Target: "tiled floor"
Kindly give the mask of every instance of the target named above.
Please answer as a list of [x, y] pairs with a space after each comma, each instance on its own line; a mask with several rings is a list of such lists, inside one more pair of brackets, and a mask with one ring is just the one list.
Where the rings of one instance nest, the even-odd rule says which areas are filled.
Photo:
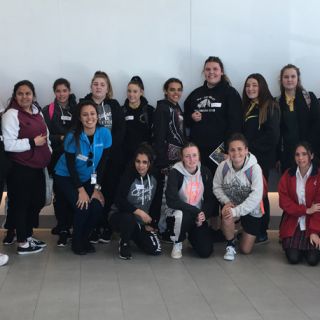
[[69, 248], [56, 248], [56, 238], [47, 230], [38, 230], [35, 235], [48, 242], [48, 246], [42, 253], [29, 256], [18, 256], [15, 252], [15, 246], [7, 247], [0, 246], [0, 251], [8, 253], [10, 257], [9, 265], [0, 268], [0, 320], [33, 320], [71, 320], [75, 319], [92, 320], [106, 319], [151, 320], [202, 320], [217, 319], [221, 320], [286, 319], [291, 320], [320, 319], [320, 267], [309, 267], [304, 264], [292, 267], [286, 263], [275, 233], [271, 235], [272, 240], [269, 244], [257, 246], [251, 256], [238, 255], [234, 262], [225, 262], [222, 257], [224, 249], [222, 244], [216, 245], [215, 254], [207, 260], [194, 257], [190, 248], [185, 243], [184, 256], [181, 260], [170, 259], [170, 245], [164, 245], [164, 254], [158, 257], [148, 257], [136, 250], [133, 252], [134, 260], [126, 261], [118, 259], [116, 240], [107, 245], [97, 245], [97, 253], [81, 257], [73, 255]]

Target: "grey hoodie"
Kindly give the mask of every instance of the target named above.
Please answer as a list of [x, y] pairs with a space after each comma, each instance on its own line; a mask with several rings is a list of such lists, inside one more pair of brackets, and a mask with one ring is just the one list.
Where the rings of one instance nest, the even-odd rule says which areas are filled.
[[[233, 217], [237, 217], [244, 216], [248, 214], [255, 217], [262, 217], [262, 212], [260, 205], [263, 194], [263, 184], [262, 171], [260, 167], [257, 163], [257, 159], [254, 155], [249, 153], [241, 170], [235, 171], [233, 167], [230, 158], [220, 163], [216, 171], [213, 181], [213, 191], [219, 202], [224, 205], [229, 202], [233, 203], [235, 206], [232, 210]], [[250, 182], [245, 172], [245, 171], [251, 167], [252, 167], [252, 175]], [[224, 170], [225, 164], [228, 166], [228, 170]]]

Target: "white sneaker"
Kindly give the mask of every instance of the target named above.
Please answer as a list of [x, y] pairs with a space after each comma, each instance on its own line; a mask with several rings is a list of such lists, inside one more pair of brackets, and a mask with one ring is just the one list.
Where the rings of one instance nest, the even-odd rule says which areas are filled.
[[8, 261], [9, 259], [8, 255], [4, 254], [1, 254], [0, 252], [0, 266], [1, 266], [5, 265]]
[[224, 260], [231, 261], [233, 261], [235, 259], [236, 251], [234, 247], [232, 246], [227, 246], [226, 248], [226, 252], [224, 256]]
[[182, 242], [177, 242], [179, 243], [174, 243], [173, 248], [171, 253], [171, 257], [175, 259], [179, 259], [182, 258]]

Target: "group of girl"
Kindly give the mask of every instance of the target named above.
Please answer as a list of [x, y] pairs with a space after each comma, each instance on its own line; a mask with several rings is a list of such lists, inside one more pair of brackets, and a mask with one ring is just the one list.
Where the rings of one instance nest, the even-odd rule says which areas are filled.
[[[37, 103], [33, 84], [26, 80], [17, 82], [8, 106], [2, 117], [3, 140], [11, 165], [7, 175], [8, 202], [7, 231], [3, 244], [12, 244], [17, 237], [17, 254], [40, 252], [47, 244], [33, 237], [33, 228], [38, 226], [39, 212], [44, 205], [45, 193], [45, 181], [43, 168], [47, 167], [54, 178], [54, 207], [58, 225], [51, 232], [59, 235], [58, 246], [66, 246], [72, 226], [72, 249], [75, 254], [85, 254], [96, 251], [93, 243], [110, 241], [112, 230], [120, 233], [119, 256], [125, 259], [131, 259], [130, 239], [147, 253], [157, 255], [162, 251], [157, 234], [164, 188], [167, 208], [165, 214], [173, 229], [168, 232], [173, 243], [172, 258], [182, 257], [182, 242], [187, 236], [196, 253], [203, 258], [212, 254], [212, 229], [219, 229], [219, 205], [221, 209], [221, 228], [227, 243], [225, 260], [233, 260], [236, 254], [234, 235], [236, 221], [240, 219], [243, 230], [239, 249], [248, 254], [256, 241], [266, 241], [270, 213], [268, 197], [263, 195], [263, 179], [268, 180], [270, 168], [276, 163], [281, 165], [281, 170], [291, 177], [291, 200], [299, 206], [292, 212], [281, 199], [285, 185], [280, 182], [280, 203], [285, 212], [280, 230], [290, 221], [292, 227], [281, 233], [284, 248], [290, 262], [300, 260], [302, 251], [319, 248], [319, 209], [316, 198], [306, 199], [310, 179], [318, 179], [317, 165], [312, 162], [313, 156], [319, 155], [320, 143], [317, 137], [320, 120], [320, 107], [314, 95], [304, 90], [301, 85], [299, 69], [293, 65], [286, 65], [280, 73], [281, 95], [278, 100], [273, 98], [262, 75], [253, 73], [246, 78], [242, 98], [231, 85], [219, 57], [209, 57], [204, 64], [205, 83], [186, 98], [183, 113], [179, 103], [184, 85], [179, 79], [169, 78], [163, 86], [165, 99], [158, 101], [155, 111], [143, 96], [144, 86], [140, 77], [133, 77], [127, 86], [127, 100], [122, 108], [112, 97], [111, 81], [105, 72], [96, 71], [91, 83], [91, 92], [76, 105], [69, 83], [66, 79], [57, 79], [54, 84], [55, 100], [42, 110]], [[219, 147], [226, 149], [224, 159], [218, 166], [208, 156]], [[297, 154], [306, 154], [308, 170], [301, 169]], [[294, 221], [286, 217], [296, 217], [301, 231], [296, 233]], [[187, 143], [185, 127], [189, 128], [191, 143]], [[308, 141], [300, 146], [304, 151], [295, 148], [299, 141]], [[315, 253], [310, 261], [319, 261], [319, 255]], [[299, 251], [294, 261], [291, 248]], [[153, 144], [155, 156], [147, 144]], [[301, 236], [304, 240], [304, 246], [297, 240]], [[316, 197], [317, 187], [311, 195]]]

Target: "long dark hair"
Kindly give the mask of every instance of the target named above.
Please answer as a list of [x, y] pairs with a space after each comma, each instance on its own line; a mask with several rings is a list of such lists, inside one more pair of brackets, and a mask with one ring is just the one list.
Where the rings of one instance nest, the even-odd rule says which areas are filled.
[[[96, 111], [96, 112], [98, 116], [97, 105], [91, 100], [81, 100], [83, 101], [79, 102], [76, 108], [75, 117], [75, 123], [72, 129], [74, 140], [79, 151], [80, 147], [80, 136], [84, 129], [83, 126], [82, 122], [80, 121], [80, 117], [82, 109], [86, 106], [91, 105], [89, 106], [93, 106]], [[96, 128], [100, 126], [97, 120]]]
[[25, 85], [26, 86], [32, 91], [34, 100], [36, 99], [36, 94], [34, 86], [32, 82], [28, 80], [24, 80], [17, 82], [14, 86], [13, 92], [8, 104], [6, 110], [11, 108], [16, 104], [17, 104], [16, 100], [16, 96], [17, 92], [20, 87]]
[[313, 159], [311, 159], [311, 162], [313, 166], [312, 174], [316, 172], [318, 172], [317, 171], [319, 167], [319, 160], [316, 156], [310, 143], [305, 141], [299, 141], [295, 146], [294, 150], [292, 166], [289, 168], [289, 172], [292, 176], [296, 174], [296, 171], [298, 166], [295, 161], [295, 156], [296, 150], [300, 147], [301, 147], [305, 148], [307, 152], [310, 156], [313, 155]]
[[259, 104], [259, 125], [261, 125], [267, 120], [268, 114], [268, 110], [270, 107], [270, 111], [273, 112], [274, 108], [278, 107], [278, 106], [270, 91], [268, 87], [268, 85], [265, 79], [262, 75], [258, 73], [253, 73], [255, 74], [250, 74], [247, 78], [245, 82], [243, 90], [242, 99], [244, 110], [244, 114], [246, 114], [249, 108], [251, 103], [251, 99], [247, 96], [246, 89], [246, 85], [248, 80], [250, 79], [254, 79], [258, 82], [259, 90], [258, 98]]
[[140, 144], [134, 153], [131, 164], [135, 171], [136, 173], [135, 165], [135, 161], [137, 157], [139, 154], [146, 155], [149, 161], [150, 165], [148, 169], [148, 174], [151, 170], [153, 165], [154, 157], [154, 155], [153, 150], [151, 146], [145, 142], [144, 142]]

